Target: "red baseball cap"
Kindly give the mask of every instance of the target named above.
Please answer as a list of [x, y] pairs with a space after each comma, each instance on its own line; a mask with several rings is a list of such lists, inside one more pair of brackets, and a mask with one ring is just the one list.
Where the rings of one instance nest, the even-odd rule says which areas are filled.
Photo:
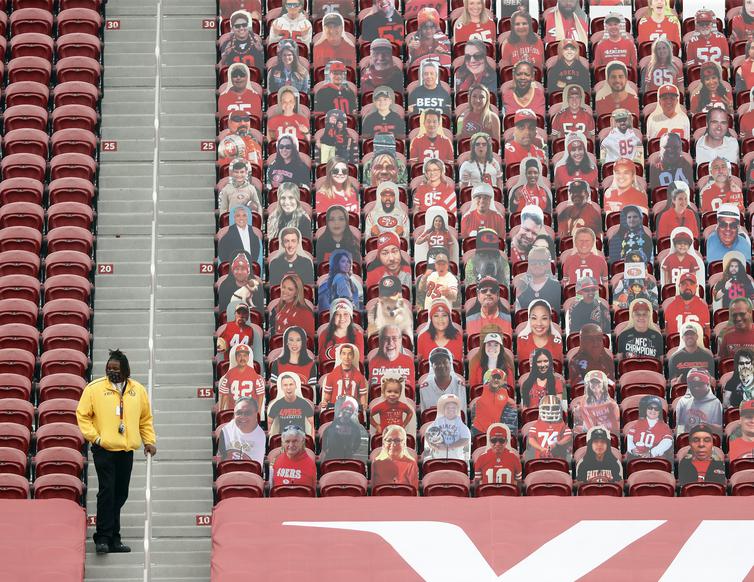
[[741, 403], [739, 408], [740, 414], [749, 413], [754, 414], [754, 400], [746, 400]]
[[522, 122], [531, 121], [536, 123], [537, 119], [536, 113], [530, 109], [519, 109], [514, 116], [514, 124], [518, 124]]
[[504, 426], [498, 425], [500, 426], [494, 426], [490, 427], [489, 434], [489, 438], [498, 437], [509, 437]]
[[678, 89], [675, 85], [667, 83], [661, 86], [658, 91], [658, 98], [662, 98], [664, 96], [668, 95], [672, 95], [677, 97], [681, 94]]
[[687, 376], [687, 383], [695, 382], [704, 383], [710, 383], [710, 375], [706, 370], [697, 368], [690, 371]]

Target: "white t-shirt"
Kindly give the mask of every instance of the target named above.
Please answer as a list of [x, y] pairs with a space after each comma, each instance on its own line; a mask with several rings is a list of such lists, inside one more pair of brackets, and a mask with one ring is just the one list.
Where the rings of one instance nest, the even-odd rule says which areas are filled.
[[258, 462], [263, 465], [265, 455], [266, 437], [264, 430], [259, 426], [250, 433], [242, 433], [236, 424], [234, 419], [232, 420], [222, 428], [222, 436], [226, 449], [222, 459], [249, 459]]
[[466, 412], [466, 390], [464, 384], [459, 379], [457, 374], [451, 373], [452, 380], [446, 390], [440, 390], [436, 384], [434, 378], [434, 374], [430, 373], [427, 377], [427, 382], [420, 387], [420, 398], [422, 410], [436, 406], [439, 398], [445, 394], [452, 394], [458, 397], [461, 403], [461, 409]]
[[738, 163], [739, 153], [739, 148], [738, 141], [734, 138], [728, 135], [724, 136], [722, 145], [718, 147], [711, 147], [707, 145], [707, 135], [705, 134], [696, 142], [696, 163], [699, 164], [710, 162], [717, 157], [721, 157], [732, 163]]

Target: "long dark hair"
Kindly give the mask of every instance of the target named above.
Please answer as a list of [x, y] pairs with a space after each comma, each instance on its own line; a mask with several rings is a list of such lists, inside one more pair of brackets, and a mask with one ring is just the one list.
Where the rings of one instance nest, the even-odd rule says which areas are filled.
[[[556, 389], [556, 382], [554, 374], [553, 357], [550, 351], [545, 348], [537, 348], [532, 352], [531, 359], [531, 370], [526, 380], [521, 386], [522, 396], [525, 406], [531, 406], [530, 396], [531, 392], [535, 385], [538, 378], [542, 377], [547, 377], [546, 386], [546, 395], [553, 395], [558, 396]], [[545, 355], [549, 359], [548, 369], [543, 376], [539, 375], [536, 361], [541, 355]]]
[[[533, 32], [530, 17], [526, 11], [518, 10], [512, 14], [510, 18], [511, 28], [511, 32], [507, 39], [510, 44], [535, 44], [539, 38], [537, 34]], [[516, 18], [524, 18], [529, 26], [529, 31], [524, 40], [522, 40], [513, 32], [514, 28], [513, 24]]]
[[120, 365], [121, 374], [124, 380], [130, 379], [131, 372], [130, 365], [128, 360], [126, 356], [121, 350], [117, 348], [109, 351], [108, 362], [115, 361], [119, 363]]
[[726, 385], [724, 390], [733, 392], [738, 385], [742, 383], [738, 369], [741, 357], [748, 357], [754, 363], [754, 350], [747, 348], [741, 348], [734, 355], [734, 367], [732, 376]]
[[290, 364], [290, 351], [288, 347], [287, 342], [290, 333], [294, 332], [299, 334], [302, 340], [302, 349], [301, 351], [299, 365], [311, 364], [312, 360], [309, 356], [307, 349], [307, 335], [303, 328], [296, 326], [291, 326], [286, 329], [283, 335], [283, 352], [281, 356], [278, 360], [278, 364]]
[[[326, 346], [330, 341], [334, 341], [335, 323], [335, 319], [334, 314], [331, 314], [325, 333], [324, 341]], [[348, 327], [346, 336], [348, 342], [345, 343], [356, 344], [356, 334], [353, 316], [351, 314], [351, 321]]]

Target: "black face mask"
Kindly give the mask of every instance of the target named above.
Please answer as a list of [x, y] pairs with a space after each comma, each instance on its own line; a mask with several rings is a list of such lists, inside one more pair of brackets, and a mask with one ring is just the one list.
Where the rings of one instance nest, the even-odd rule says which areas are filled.
[[110, 382], [114, 384], [118, 384], [124, 380], [120, 372], [118, 372], [110, 370], [106, 372], [107, 377]]

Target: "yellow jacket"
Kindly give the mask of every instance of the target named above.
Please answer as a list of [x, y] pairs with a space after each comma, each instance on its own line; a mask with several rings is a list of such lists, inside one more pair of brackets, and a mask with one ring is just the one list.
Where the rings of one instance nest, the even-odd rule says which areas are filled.
[[146, 389], [133, 379], [129, 379], [123, 395], [123, 423], [125, 427], [124, 435], [118, 432], [121, 419], [119, 412], [121, 397], [119, 390], [113, 386], [105, 376], [89, 383], [84, 389], [76, 411], [78, 425], [87, 441], [93, 443], [100, 437], [100, 446], [110, 451], [128, 451], [137, 449], [143, 444], [155, 444], [156, 440], [150, 403]]

